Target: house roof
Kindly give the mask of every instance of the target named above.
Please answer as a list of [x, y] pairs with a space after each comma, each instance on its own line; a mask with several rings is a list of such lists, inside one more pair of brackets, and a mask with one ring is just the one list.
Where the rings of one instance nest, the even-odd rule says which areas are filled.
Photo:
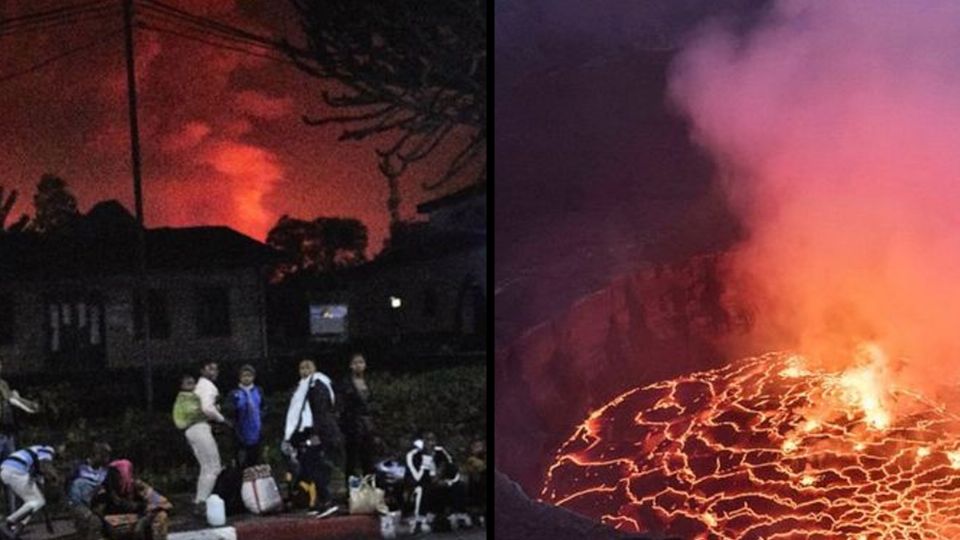
[[477, 196], [485, 195], [486, 191], [486, 182], [468, 185], [469, 186], [444, 196], [417, 205], [417, 213], [428, 213], [436, 210], [440, 208], [449, 206]]
[[[74, 231], [59, 236], [11, 235], [0, 240], [0, 275], [36, 278], [51, 277], [77, 277], [91, 275], [110, 275], [132, 273], [137, 270], [137, 222], [118, 204], [108, 202], [97, 205], [82, 219]], [[146, 230], [145, 240], [148, 271], [163, 270], [201, 270], [263, 267], [276, 260], [277, 252], [263, 243], [225, 226], [204, 226], [177, 228], [165, 227]]]

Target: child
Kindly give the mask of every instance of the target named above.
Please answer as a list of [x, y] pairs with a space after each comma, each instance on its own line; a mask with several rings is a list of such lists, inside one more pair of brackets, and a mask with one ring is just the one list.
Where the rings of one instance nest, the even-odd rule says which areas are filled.
[[46, 501], [40, 486], [46, 478], [56, 483], [56, 472], [51, 464], [56, 453], [52, 446], [31, 446], [12, 453], [0, 464], [0, 480], [24, 502], [15, 512], [7, 516], [0, 530], [0, 535], [6, 538], [14, 538], [27, 523], [33, 514], [42, 509], [45, 505]]
[[229, 396], [235, 412], [235, 432], [237, 444], [237, 462], [242, 470], [261, 463], [261, 420], [263, 412], [263, 393], [260, 387], [254, 384], [256, 373], [254, 367], [248, 364], [240, 367], [238, 388], [234, 389]]
[[111, 448], [107, 443], [98, 442], [93, 445], [91, 457], [77, 464], [67, 487], [67, 504], [74, 521], [77, 531], [77, 535], [80, 540], [92, 540], [101, 538], [102, 523], [99, 516], [92, 511], [91, 504], [94, 497], [100, 489], [107, 476], [106, 467], [110, 460]]
[[186, 374], [182, 376], [181, 385], [181, 390], [178, 394], [173, 407], [173, 420], [177, 428], [181, 430], [185, 430], [194, 424], [204, 419], [204, 416], [201, 410], [201, 405], [200, 398], [194, 392], [196, 385], [196, 380], [192, 375]]

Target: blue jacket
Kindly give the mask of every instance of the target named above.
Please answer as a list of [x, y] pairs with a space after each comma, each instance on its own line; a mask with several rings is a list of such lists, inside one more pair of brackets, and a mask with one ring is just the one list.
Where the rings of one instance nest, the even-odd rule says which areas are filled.
[[89, 506], [96, 492], [106, 479], [107, 471], [105, 468], [94, 468], [87, 463], [81, 463], [74, 472], [73, 479], [69, 482], [67, 499], [70, 504], [77, 506]]
[[262, 391], [259, 386], [253, 386], [249, 391], [238, 387], [229, 394], [236, 413], [235, 430], [238, 441], [248, 446], [260, 443], [261, 434], [262, 396]]

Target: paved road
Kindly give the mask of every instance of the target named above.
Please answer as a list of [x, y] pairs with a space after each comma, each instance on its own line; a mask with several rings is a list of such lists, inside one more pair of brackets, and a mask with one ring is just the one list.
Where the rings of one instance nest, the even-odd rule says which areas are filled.
[[[41, 523], [32, 523], [21, 537], [24, 540], [47, 540], [71, 538], [74, 533], [74, 528], [72, 522], [66, 519], [57, 519], [52, 521], [54, 533], [48, 533], [46, 527]], [[487, 538], [487, 529], [473, 528], [466, 530], [453, 532], [422, 534], [414, 536], [403, 536], [398, 538], [414, 540], [478, 540]]]

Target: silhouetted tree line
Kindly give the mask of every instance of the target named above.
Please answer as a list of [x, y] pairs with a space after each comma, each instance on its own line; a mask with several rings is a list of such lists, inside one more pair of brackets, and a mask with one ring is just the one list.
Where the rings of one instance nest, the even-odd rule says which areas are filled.
[[[318, 217], [312, 220], [298, 219], [284, 214], [270, 231], [265, 242], [283, 254], [283, 259], [274, 270], [275, 282], [294, 276], [310, 277], [367, 262], [368, 229], [359, 219], [343, 217]], [[53, 174], [44, 174], [38, 182], [33, 200], [34, 214], [32, 218], [23, 213], [12, 225], [7, 222], [19, 195], [17, 190], [6, 191], [0, 186], [0, 235], [33, 235], [49, 237], [68, 236], [77, 231], [77, 226], [83, 217], [77, 206], [77, 201], [65, 180]]]

